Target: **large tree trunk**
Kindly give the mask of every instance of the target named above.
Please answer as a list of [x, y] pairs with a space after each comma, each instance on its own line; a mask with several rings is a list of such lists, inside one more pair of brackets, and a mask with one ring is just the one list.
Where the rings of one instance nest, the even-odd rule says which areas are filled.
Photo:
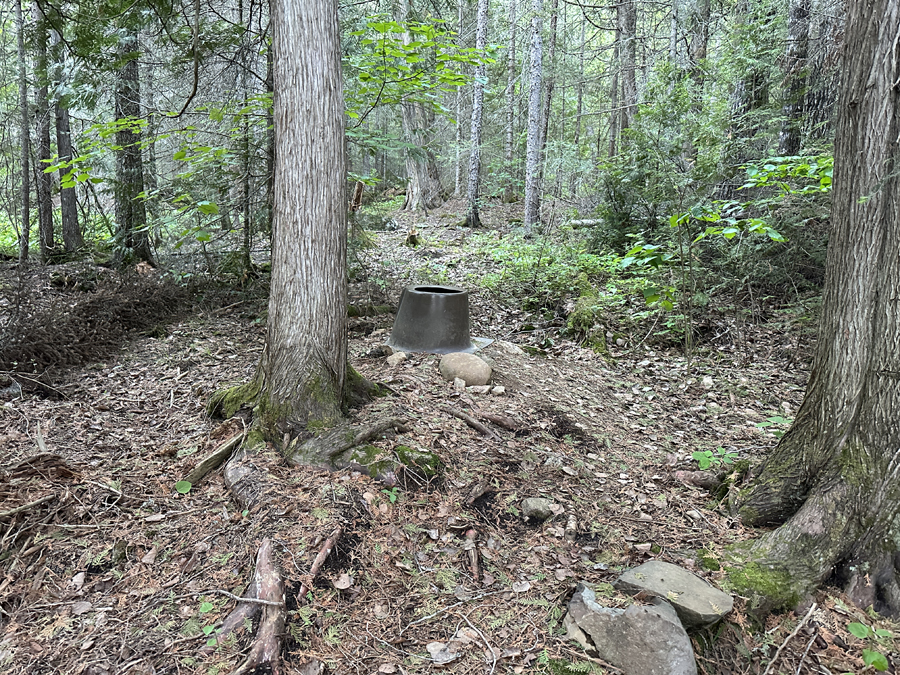
[[[116, 152], [116, 176], [115, 207], [117, 226], [117, 256], [119, 264], [126, 264], [138, 260], [154, 264], [146, 224], [146, 213], [144, 200], [140, 196], [144, 189], [140, 128], [135, 125], [123, 124], [116, 133], [116, 141], [119, 148]], [[119, 70], [115, 94], [116, 118], [120, 121], [138, 121], [141, 115], [140, 104], [139, 68], [136, 58], [130, 58]], [[132, 53], [137, 47], [137, 37], [133, 33], [121, 39], [119, 50], [122, 56]]]
[[50, 166], [51, 152], [50, 129], [50, 112], [48, 98], [48, 74], [47, 29], [46, 23], [37, 5], [34, 6], [36, 64], [35, 73], [37, 82], [36, 93], [36, 109], [38, 140], [38, 148], [36, 169], [37, 185], [37, 201], [39, 221], [39, 238], [42, 262], [48, 263], [54, 251], [54, 230], [52, 196], [52, 175], [44, 171]]
[[531, 233], [534, 227], [540, 225], [540, 203], [541, 197], [540, 172], [541, 126], [541, 94], [543, 73], [542, 68], [542, 0], [532, 0], [532, 27], [529, 74], [530, 82], [526, 152], [525, 201], [524, 226], [526, 233]]
[[21, 172], [21, 224], [19, 232], [19, 262], [26, 260], [29, 252], [30, 224], [30, 133], [26, 70], [24, 31], [24, 20], [21, 0], [17, 0], [15, 6], [18, 59], [18, 79], [20, 114]]
[[807, 78], [807, 61], [809, 37], [811, 0], [791, 0], [789, 8], [787, 42], [784, 60], [785, 79], [784, 92], [783, 118], [779, 140], [779, 154], [783, 156], [799, 155], [801, 146], [801, 126]]
[[259, 423], [266, 437], [280, 444], [286, 434], [294, 438], [308, 435], [308, 430], [332, 425], [340, 419], [347, 367], [347, 292], [346, 261], [347, 231], [346, 163], [344, 137], [344, 116], [337, 8], [332, 0], [301, 1], [275, 0], [272, 5], [275, 92], [274, 103], [275, 147], [274, 234], [272, 252], [272, 273], [266, 342], [257, 374]]
[[[482, 117], [484, 93], [484, 80], [486, 72], [486, 64], [480, 64], [475, 68], [473, 91], [473, 106], [471, 124], [471, 149], [467, 190], [468, 211], [465, 224], [470, 227], [480, 227], [481, 223], [479, 215], [479, 201], [481, 157]], [[488, 0], [479, 0], [477, 11], [476, 49], [481, 55], [486, 48], [487, 38]]]
[[836, 140], [832, 221], [820, 333], [807, 395], [796, 419], [738, 503], [745, 524], [786, 523], [751, 543], [744, 565], [730, 572], [738, 589], [766, 597], [771, 607], [788, 606], [835, 574], [859, 604], [895, 614], [900, 611], [900, 591], [896, 579], [900, 533], [900, 311], [896, 290], [900, 287], [900, 93], [900, 58], [895, 33], [900, 22], [900, 0], [874, 0], [848, 5], [847, 39]]
[[505, 93], [506, 105], [506, 128], [505, 161], [506, 173], [504, 191], [504, 202], [511, 202], [515, 193], [514, 180], [516, 174], [514, 161], [515, 115], [516, 48], [516, 0], [510, 0], [509, 13], [510, 32], [507, 59], [507, 80]]

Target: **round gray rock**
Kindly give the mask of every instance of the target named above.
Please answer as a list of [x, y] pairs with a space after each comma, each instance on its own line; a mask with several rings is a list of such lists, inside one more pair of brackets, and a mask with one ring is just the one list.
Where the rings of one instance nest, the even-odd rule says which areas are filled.
[[439, 368], [443, 378], [451, 382], [458, 378], [464, 380], [467, 386], [481, 386], [489, 383], [492, 373], [492, 369], [484, 360], [472, 354], [461, 352], [456, 352], [444, 355], [441, 359]]
[[525, 498], [521, 504], [521, 508], [523, 517], [540, 521], [544, 521], [552, 516], [554, 512], [550, 509], [551, 504], [550, 500], [543, 498]]

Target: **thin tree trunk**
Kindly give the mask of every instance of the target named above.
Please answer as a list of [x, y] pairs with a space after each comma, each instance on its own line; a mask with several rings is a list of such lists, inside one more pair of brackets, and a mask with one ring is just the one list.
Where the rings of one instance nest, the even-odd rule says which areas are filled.
[[801, 127], [807, 79], [807, 63], [809, 36], [811, 0], [791, 0], [789, 8], [787, 42], [784, 61], [785, 80], [784, 93], [783, 118], [779, 139], [779, 154], [783, 156], [799, 155], [801, 146]]
[[530, 64], [529, 72], [530, 78], [527, 143], [526, 150], [525, 208], [524, 227], [526, 234], [530, 234], [535, 226], [540, 226], [540, 214], [541, 188], [540, 181], [541, 169], [540, 165], [541, 131], [541, 92], [543, 75], [542, 66], [542, 0], [532, 0], [532, 14]]
[[36, 88], [36, 110], [38, 138], [38, 149], [36, 169], [37, 179], [37, 201], [39, 220], [39, 237], [42, 262], [49, 262], [54, 251], [54, 230], [52, 196], [52, 175], [44, 171], [50, 166], [51, 152], [50, 129], [50, 114], [48, 98], [48, 77], [47, 26], [39, 8], [35, 3], [33, 10], [35, 22], [36, 79], [38, 84]]
[[515, 121], [515, 90], [516, 68], [516, 0], [510, 0], [509, 12], [510, 35], [508, 44], [507, 65], [507, 80], [505, 93], [506, 103], [506, 135], [505, 158], [506, 173], [504, 195], [504, 201], [508, 203], [513, 201], [515, 192], [514, 183], [515, 172], [514, 157]]
[[[63, 243], [67, 253], [71, 253], [83, 247], [84, 243], [78, 220], [76, 192], [74, 187], [60, 187], [61, 216]], [[55, 114], [57, 145], [57, 152], [60, 162], [70, 162], [73, 157], [69, 111], [68, 106], [68, 96], [57, 96], [54, 104]], [[53, 48], [55, 73], [54, 80], [62, 84], [65, 78], [65, 52], [58, 32], [54, 28], [51, 32], [51, 44]], [[66, 169], [60, 172], [60, 179], [70, 170]]]
[[[581, 158], [580, 145], [581, 141], [584, 89], [586, 30], [586, 26], [587, 22], [581, 20], [581, 26], [579, 56], [579, 65], [578, 76], [576, 84], [576, 110], [573, 146], [576, 158], [580, 163]], [[569, 186], [569, 190], [572, 195], [577, 195], [578, 185], [578, 178], [580, 171], [572, 171], [570, 175]]]
[[[457, 87], [455, 104], [456, 116], [455, 141], [455, 155], [454, 196], [457, 197], [461, 194], [462, 184], [461, 186], [462, 162], [461, 158], [463, 137], [462, 136], [462, 87]], [[460, 0], [458, 10], [458, 35], [457, 39], [459, 47], [463, 48], [463, 12], [464, 2]]]
[[[116, 210], [118, 251], [117, 255], [119, 264], [126, 264], [138, 260], [154, 264], [150, 245], [144, 200], [138, 196], [143, 192], [143, 168], [141, 158], [141, 131], [137, 125], [123, 125], [116, 133], [116, 141], [119, 148], [116, 152]], [[139, 120], [141, 116], [138, 61], [132, 57], [119, 70], [115, 98], [117, 120]], [[137, 37], [132, 34], [121, 38], [119, 51], [122, 57], [136, 50]]]
[[30, 140], [29, 107], [27, 89], [24, 32], [24, 21], [21, 0], [16, 0], [15, 9], [18, 58], [19, 62], [18, 81], [19, 89], [21, 152], [21, 209], [22, 217], [19, 235], [19, 259], [22, 263], [28, 257], [30, 232]]
[[[276, 151], [273, 108], [268, 108], [266, 115], [267, 122], [266, 141], [266, 206], [267, 210], [266, 219], [268, 234], [272, 235], [274, 224], [274, 204]], [[266, 53], [266, 91], [274, 97], [274, 54], [275, 46], [273, 41]]]
[[632, 126], [637, 109], [636, 58], [636, 23], [637, 15], [634, 0], [622, 0], [617, 6], [617, 31], [619, 38], [619, 61], [621, 70], [622, 86], [621, 118], [619, 126], [619, 134], [623, 130]]
[[900, 72], [896, 39], [900, 16], [900, 0], [876, 0], [848, 5], [847, 37], [835, 147], [835, 168], [832, 217], [819, 335], [807, 393], [796, 420], [763, 465], [759, 475], [739, 499], [740, 513], [747, 524], [788, 522], [745, 546], [743, 566], [729, 572], [742, 596], [749, 590], [764, 596], [772, 607], [790, 606], [834, 574], [858, 605], [893, 614], [900, 612], [900, 587], [897, 583], [898, 524], [900, 517], [900, 360], [900, 304], [896, 300], [900, 279], [900, 91], [896, 85]]
[[617, 155], [621, 115], [619, 108], [619, 76], [620, 72], [619, 63], [620, 46], [619, 33], [617, 28], [615, 42], [613, 48], [613, 72], [610, 93], [610, 105], [611, 109], [610, 118], [609, 145], [609, 157], [611, 158]]
[[[475, 228], [481, 226], [479, 214], [479, 200], [481, 156], [482, 119], [484, 91], [484, 81], [486, 73], [486, 64], [480, 64], [475, 68], [473, 91], [473, 105], [470, 136], [471, 146], [467, 192], [468, 210], [466, 220], [467, 226]], [[476, 39], [476, 51], [483, 56], [486, 48], [487, 40], [488, 0], [478, 0]]]
[[549, 32], [548, 61], [549, 66], [547, 75], [544, 79], [545, 83], [542, 113], [541, 146], [542, 155], [541, 159], [542, 171], [546, 162], [545, 151], [548, 139], [551, 105], [556, 82], [556, 57], [558, 14], [558, 8], [559, 0], [552, 0]]

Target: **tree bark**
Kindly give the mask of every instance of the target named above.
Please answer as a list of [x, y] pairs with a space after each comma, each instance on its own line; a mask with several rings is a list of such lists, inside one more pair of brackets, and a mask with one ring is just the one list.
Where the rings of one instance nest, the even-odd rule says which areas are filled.
[[[422, 105], [414, 101], [401, 102], [402, 122], [405, 138], [415, 149], [406, 153], [406, 165], [409, 182], [407, 188], [406, 199], [403, 208], [412, 211], [425, 210], [439, 207], [443, 203], [445, 198], [435, 155], [429, 147], [429, 135], [427, 131], [430, 127], [428, 116]], [[395, 19], [400, 22], [408, 21], [410, 9], [410, 0], [400, 0], [395, 9]], [[412, 40], [411, 34], [407, 30], [403, 36], [404, 43], [409, 44]]]
[[634, 0], [623, 0], [617, 4], [617, 22], [619, 41], [619, 60], [621, 71], [622, 90], [621, 113], [619, 128], [619, 134], [623, 130], [632, 126], [637, 110], [636, 59], [636, 27], [637, 15]]
[[256, 379], [259, 395], [257, 421], [266, 437], [280, 445], [286, 434], [292, 437], [309, 436], [309, 430], [333, 425], [340, 419], [347, 369], [347, 285], [346, 265], [347, 225], [346, 166], [343, 98], [337, 6], [332, 0], [307, 1], [275, 0], [272, 5], [275, 95], [274, 99], [275, 157], [274, 227], [271, 286], [266, 343]]
[[505, 93], [506, 107], [506, 131], [505, 160], [506, 172], [504, 192], [504, 201], [508, 203], [513, 201], [515, 192], [514, 177], [516, 173], [514, 164], [515, 114], [516, 49], [516, 0], [510, 0], [509, 11], [510, 34], [509, 38], [507, 60], [507, 80]]
[[[128, 264], [137, 260], [154, 264], [150, 245], [144, 200], [139, 195], [144, 191], [140, 128], [134, 124], [122, 124], [116, 133], [116, 142], [119, 148], [116, 152], [116, 175], [115, 208], [117, 227], [117, 256], [119, 264]], [[119, 122], [136, 122], [141, 118], [138, 62], [132, 53], [137, 50], [137, 36], [133, 33], [121, 38], [119, 50], [122, 58], [132, 55], [120, 69], [115, 93], [116, 117]]]
[[784, 90], [783, 118], [779, 139], [779, 154], [783, 156], [792, 156], [800, 154], [801, 142], [801, 127], [807, 79], [807, 62], [809, 37], [811, 0], [791, 0], [789, 8], [787, 45], [784, 60], [785, 81]]
[[542, 68], [542, 0], [532, 0], [532, 27], [529, 74], [530, 83], [526, 153], [525, 204], [524, 227], [526, 234], [530, 234], [536, 226], [540, 226], [540, 215], [541, 187], [540, 183], [541, 115], [541, 94], [543, 73]]
[[788, 607], [834, 574], [857, 603], [893, 614], [900, 612], [900, 593], [895, 562], [900, 562], [900, 399], [900, 305], [897, 301], [900, 271], [900, 92], [896, 85], [900, 72], [896, 36], [900, 18], [900, 0], [876, 0], [848, 5], [847, 41], [836, 135], [832, 230], [829, 241], [822, 315], [814, 363], [805, 399], [791, 428], [764, 463], [758, 476], [737, 501], [745, 524], [786, 523], [750, 544], [744, 564], [730, 573], [736, 587], [756, 592], [772, 607]]
[[50, 112], [48, 98], [48, 73], [47, 26], [39, 7], [35, 4], [33, 10], [35, 22], [35, 48], [36, 56], [35, 73], [37, 84], [35, 93], [38, 140], [38, 148], [36, 169], [37, 199], [39, 222], [39, 238], [42, 262], [49, 262], [54, 251], [54, 230], [52, 196], [52, 175], [44, 171], [50, 166], [51, 152], [50, 129]]
[[[471, 143], [471, 149], [467, 187], [467, 196], [468, 210], [466, 220], [467, 227], [481, 227], [478, 205], [480, 184], [481, 154], [482, 120], [484, 92], [484, 82], [486, 74], [486, 65], [482, 63], [475, 68], [473, 91], [473, 104], [470, 139]], [[478, 0], [476, 39], [476, 49], [481, 55], [485, 52], [487, 41], [487, 30], [488, 0]]]
[[[78, 220], [76, 192], [74, 187], [60, 187], [60, 195], [62, 232], [64, 248], [68, 254], [74, 252], [85, 246]], [[67, 96], [58, 96], [54, 104], [56, 125], [57, 151], [60, 162], [68, 162], [72, 160], [73, 156], [70, 121]], [[51, 33], [51, 43], [53, 47], [55, 66], [55, 75], [54, 80], [61, 84], [65, 78], [65, 54], [59, 32], [54, 29]], [[67, 169], [60, 172], [60, 179], [70, 170]]]
[[29, 108], [27, 90], [26, 63], [24, 33], [24, 19], [21, 0], [17, 0], [15, 6], [18, 61], [18, 84], [19, 88], [21, 160], [21, 212], [22, 216], [19, 234], [19, 259], [22, 263], [28, 257], [30, 232], [30, 139]]
[[[455, 156], [454, 179], [454, 197], [460, 196], [462, 185], [462, 158], [461, 160], [462, 148], [462, 87], [457, 87], [455, 104], [456, 112], [455, 139]], [[463, 14], [464, 2], [460, 0], [458, 8], [458, 28], [457, 41], [460, 48], [463, 48]]]

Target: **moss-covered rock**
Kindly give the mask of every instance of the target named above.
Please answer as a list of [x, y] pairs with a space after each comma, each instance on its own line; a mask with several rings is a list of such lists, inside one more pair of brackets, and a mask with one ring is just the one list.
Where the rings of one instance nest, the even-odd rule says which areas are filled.
[[430, 479], [438, 477], [443, 473], [444, 464], [440, 458], [434, 453], [430, 451], [422, 449], [414, 449], [408, 446], [402, 445], [397, 445], [394, 451], [401, 464], [409, 468], [415, 469], [426, 478]]

